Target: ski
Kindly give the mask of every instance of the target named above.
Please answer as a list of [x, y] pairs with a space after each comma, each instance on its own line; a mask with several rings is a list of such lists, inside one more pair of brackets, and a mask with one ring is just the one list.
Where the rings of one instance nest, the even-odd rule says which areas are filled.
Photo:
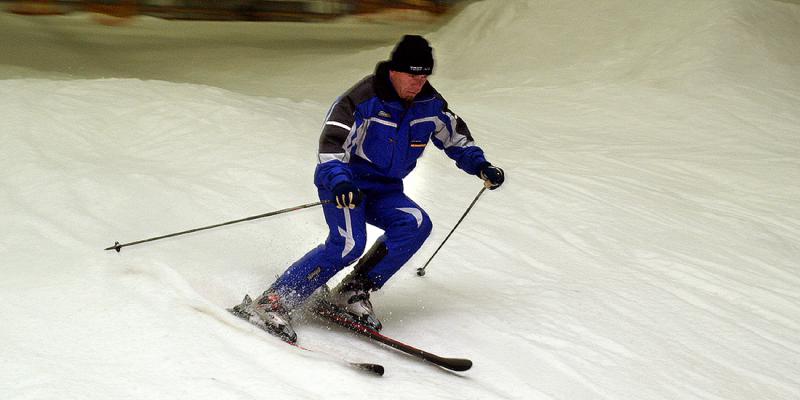
[[319, 301], [314, 311], [318, 315], [334, 323], [387, 346], [449, 370], [458, 371], [464, 371], [469, 370], [472, 366], [472, 361], [467, 359], [453, 358], [442, 357], [406, 344], [386, 336], [371, 328], [359, 322], [347, 314], [336, 309], [336, 307], [325, 301]]
[[304, 347], [296, 343], [285, 341], [283, 342], [301, 350], [322, 355], [330, 359], [354, 368], [379, 376], [383, 376], [385, 371], [383, 365], [372, 363], [367, 363], [353, 362], [326, 352], [314, 349], [314, 350]]
[[[311, 349], [300, 345], [286, 338], [273, 333], [257, 323], [251, 321], [246, 315], [241, 313], [234, 307], [226, 310], [231, 313], [231, 314], [245, 321], [276, 338], [287, 344], [300, 350], [316, 354], [328, 359], [347, 366], [379, 376], [384, 376], [384, 368], [382, 365], [373, 363], [363, 363], [350, 361], [337, 355], [317, 349]], [[242, 303], [246, 303], [250, 299], [247, 295]]]

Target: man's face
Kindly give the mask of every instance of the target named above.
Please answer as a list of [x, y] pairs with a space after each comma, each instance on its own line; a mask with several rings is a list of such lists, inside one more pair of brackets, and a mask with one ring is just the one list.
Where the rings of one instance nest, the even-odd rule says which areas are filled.
[[418, 75], [390, 70], [389, 73], [390, 80], [395, 90], [401, 99], [408, 101], [412, 101], [420, 91], [427, 81], [427, 75]]

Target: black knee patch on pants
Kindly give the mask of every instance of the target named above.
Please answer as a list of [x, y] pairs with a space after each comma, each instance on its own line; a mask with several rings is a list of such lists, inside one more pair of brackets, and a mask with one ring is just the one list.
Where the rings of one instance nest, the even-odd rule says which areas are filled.
[[377, 241], [360, 259], [354, 269], [355, 272], [360, 275], [365, 275], [377, 265], [388, 253], [388, 249], [383, 241]]

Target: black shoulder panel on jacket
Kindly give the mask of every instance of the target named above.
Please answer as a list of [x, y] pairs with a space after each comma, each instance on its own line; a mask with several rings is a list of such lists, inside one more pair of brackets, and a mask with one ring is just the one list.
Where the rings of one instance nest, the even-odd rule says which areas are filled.
[[452, 111], [451, 111], [447, 102], [441, 94], [434, 89], [435, 95], [442, 101], [443, 105], [443, 111], [447, 114], [451, 115], [456, 120], [455, 129], [456, 133], [463, 135], [471, 142], [475, 142], [468, 127], [465, 121]]
[[352, 87], [346, 91], [342, 97], [347, 98], [352, 102], [354, 107], [359, 104], [364, 102], [375, 96], [374, 84], [375, 76], [373, 75], [369, 75], [361, 80]]
[[330, 153], [337, 154], [345, 152], [343, 147], [352, 126], [355, 120], [355, 114], [357, 105], [375, 96], [373, 88], [373, 83], [374, 77], [371, 75], [362, 79], [338, 98], [331, 108], [324, 125], [319, 141], [319, 153]]

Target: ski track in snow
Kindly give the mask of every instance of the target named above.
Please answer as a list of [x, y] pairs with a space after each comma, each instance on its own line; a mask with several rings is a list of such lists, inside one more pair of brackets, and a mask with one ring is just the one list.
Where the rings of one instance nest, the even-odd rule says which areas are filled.
[[[460, 399], [800, 399], [800, 205], [800, 50], [800, 4], [794, 1], [717, 0], [499, 1], [474, 1], [439, 27], [397, 25], [167, 22], [145, 17], [123, 27], [96, 26], [88, 16], [28, 17], [0, 14], [0, 138], [1, 314], [0, 398], [25, 400], [59, 397], [89, 399], [423, 398]], [[485, 193], [421, 278], [414, 274], [446, 236], [480, 188], [479, 181], [460, 172], [433, 147], [406, 181], [407, 192], [432, 216], [435, 228], [427, 244], [373, 300], [389, 336], [443, 356], [472, 358], [475, 367], [466, 373], [448, 372], [379, 346], [306, 315], [296, 317], [301, 344], [358, 361], [384, 364], [387, 376], [379, 379], [340, 366], [317, 354], [295, 350], [223, 311], [247, 294], [256, 295], [301, 254], [325, 239], [319, 208], [110, 252], [100, 250], [112, 244], [193, 228], [316, 201], [312, 178], [321, 121], [332, 100], [389, 54], [393, 41], [407, 31], [425, 32], [436, 50], [437, 69], [431, 80], [468, 124], [491, 161], [507, 170], [505, 187]]]

